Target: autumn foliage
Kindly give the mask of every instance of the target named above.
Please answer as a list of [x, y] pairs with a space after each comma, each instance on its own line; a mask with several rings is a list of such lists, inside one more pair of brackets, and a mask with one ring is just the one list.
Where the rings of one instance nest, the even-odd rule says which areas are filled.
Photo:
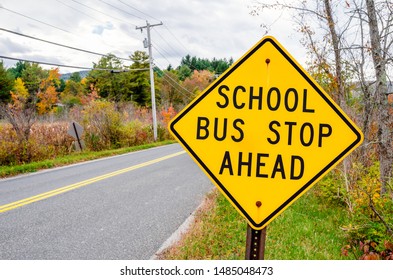
[[41, 81], [39, 91], [37, 95], [38, 99], [37, 105], [38, 113], [43, 114], [47, 113], [54, 112], [55, 108], [55, 105], [58, 101], [58, 92], [55, 90], [60, 83], [60, 79], [59, 68], [49, 70], [47, 78]]

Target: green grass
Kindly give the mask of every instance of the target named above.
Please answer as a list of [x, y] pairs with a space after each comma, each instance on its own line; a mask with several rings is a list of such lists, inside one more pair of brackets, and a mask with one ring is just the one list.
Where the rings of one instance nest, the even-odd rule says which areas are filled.
[[69, 155], [47, 160], [20, 165], [10, 166], [0, 166], [0, 177], [12, 176], [24, 173], [35, 172], [42, 169], [52, 168], [90, 160], [111, 156], [118, 155], [131, 152], [150, 148], [168, 144], [175, 143], [174, 141], [162, 141], [138, 146], [123, 148], [113, 150], [109, 150], [94, 152], [93, 151], [75, 152]]
[[[344, 233], [340, 228], [348, 219], [345, 208], [326, 204], [323, 200], [316, 195], [316, 187], [315, 187], [300, 198], [267, 227], [267, 234], [265, 254], [265, 259], [286, 260], [332, 260], [349, 259], [341, 254], [341, 249], [346, 243]], [[195, 223], [189, 231], [180, 242], [162, 254], [160, 259], [219, 259], [240, 260], [245, 258], [246, 222], [222, 195], [215, 191], [209, 195], [203, 208], [197, 213]]]

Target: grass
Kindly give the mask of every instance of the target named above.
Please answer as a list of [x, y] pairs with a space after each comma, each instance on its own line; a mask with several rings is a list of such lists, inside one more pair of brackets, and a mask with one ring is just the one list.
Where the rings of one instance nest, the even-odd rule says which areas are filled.
[[[341, 249], [346, 243], [346, 239], [340, 225], [345, 224], [348, 218], [345, 208], [335, 205], [329, 205], [316, 195], [318, 186], [316, 186], [300, 198], [267, 227], [267, 234], [265, 254], [265, 259], [286, 260], [332, 260], [349, 259], [341, 254]], [[204, 206], [196, 215], [196, 220], [192, 227], [179, 242], [164, 252], [160, 257], [161, 259], [194, 260], [206, 259], [239, 260], [245, 259], [246, 222], [220, 193], [215, 190], [207, 196]]]
[[124, 148], [94, 152], [93, 151], [75, 152], [69, 155], [59, 157], [52, 159], [20, 165], [10, 166], [0, 166], [0, 177], [12, 176], [24, 173], [35, 172], [39, 170], [44, 169], [63, 166], [71, 164], [95, 159], [127, 153], [139, 150], [147, 149], [163, 145], [174, 143], [174, 141], [163, 141], [161, 142], [151, 143], [143, 145]]

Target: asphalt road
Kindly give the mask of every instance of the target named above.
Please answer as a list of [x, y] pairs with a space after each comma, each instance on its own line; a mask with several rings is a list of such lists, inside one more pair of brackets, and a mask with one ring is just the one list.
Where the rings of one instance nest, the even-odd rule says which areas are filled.
[[213, 187], [209, 180], [178, 144], [161, 147], [40, 172], [0, 180], [0, 259], [77, 259], [110, 260], [149, 259], [189, 216], [202, 201], [204, 196]]

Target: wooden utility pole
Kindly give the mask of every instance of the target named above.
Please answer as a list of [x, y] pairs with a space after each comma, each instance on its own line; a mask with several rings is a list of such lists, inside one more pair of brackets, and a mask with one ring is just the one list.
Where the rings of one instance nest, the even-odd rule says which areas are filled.
[[157, 126], [156, 107], [155, 96], [154, 75], [153, 65], [152, 48], [150, 32], [150, 28], [156, 26], [162, 25], [164, 23], [160, 22], [159, 24], [155, 24], [151, 25], [147, 20], [146, 22], [146, 26], [138, 27], [135, 28], [141, 30], [141, 33], [145, 27], [147, 31], [147, 43], [145, 40], [144, 43], [145, 48], [148, 48], [149, 54], [150, 75], [151, 95], [152, 109], [153, 125], [153, 129], [154, 141], [158, 140], [157, 139]]

